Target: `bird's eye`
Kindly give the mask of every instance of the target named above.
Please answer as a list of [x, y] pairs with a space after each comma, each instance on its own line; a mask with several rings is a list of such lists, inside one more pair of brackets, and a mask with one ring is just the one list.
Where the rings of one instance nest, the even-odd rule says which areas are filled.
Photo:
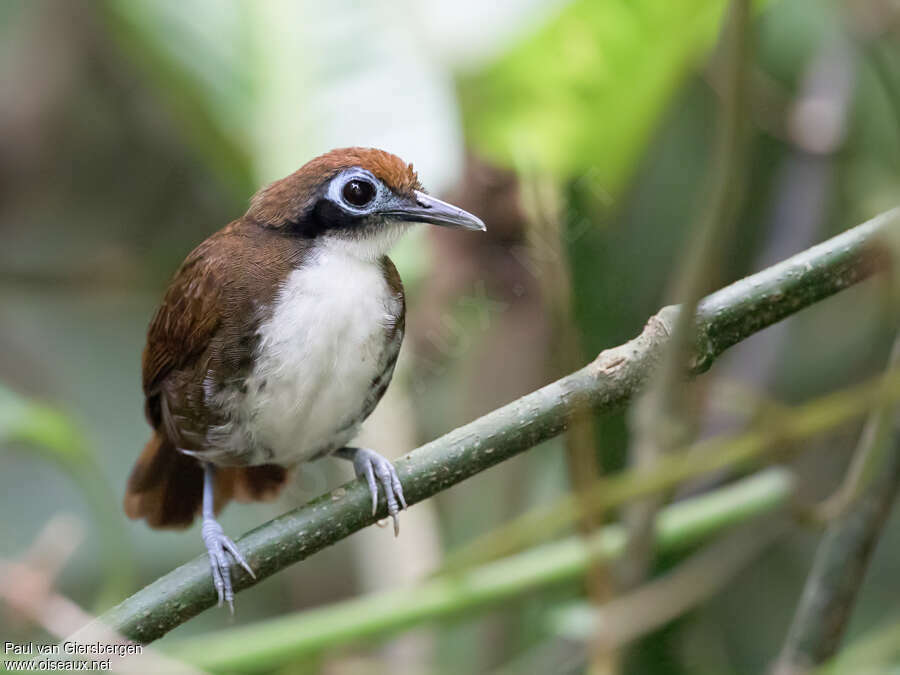
[[364, 207], [374, 199], [376, 192], [375, 186], [370, 182], [363, 179], [355, 178], [348, 181], [344, 186], [342, 190], [342, 195], [346, 202], [355, 207]]

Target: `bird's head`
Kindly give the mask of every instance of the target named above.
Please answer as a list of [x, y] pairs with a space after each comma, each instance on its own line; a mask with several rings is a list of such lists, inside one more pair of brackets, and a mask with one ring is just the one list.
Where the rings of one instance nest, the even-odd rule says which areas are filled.
[[362, 256], [374, 258], [384, 254], [411, 224], [424, 223], [463, 229], [485, 231], [485, 224], [475, 216], [425, 193], [412, 166], [393, 154], [373, 148], [345, 148], [333, 150], [312, 160], [292, 174], [263, 188], [253, 197], [247, 216], [262, 227], [276, 229], [287, 235], [313, 239], [348, 247]]

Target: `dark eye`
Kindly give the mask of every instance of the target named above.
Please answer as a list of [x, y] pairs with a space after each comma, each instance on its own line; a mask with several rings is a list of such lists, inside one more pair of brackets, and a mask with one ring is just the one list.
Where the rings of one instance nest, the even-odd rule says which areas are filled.
[[354, 207], [362, 207], [370, 203], [374, 198], [376, 191], [375, 187], [371, 182], [361, 179], [352, 179], [345, 184], [342, 190], [342, 195], [345, 201]]

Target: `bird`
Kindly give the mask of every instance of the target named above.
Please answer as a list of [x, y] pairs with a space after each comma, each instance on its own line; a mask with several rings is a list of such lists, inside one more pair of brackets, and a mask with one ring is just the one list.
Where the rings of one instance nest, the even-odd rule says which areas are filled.
[[391, 382], [404, 333], [406, 305], [402, 281], [387, 252], [416, 223], [485, 232], [481, 219], [426, 193], [412, 165], [385, 150], [353, 147], [331, 150], [255, 193], [245, 214], [208, 237], [189, 254], [174, 275], [150, 324], [142, 359], [143, 408], [153, 434], [136, 461], [127, 482], [123, 509], [131, 519], [144, 519], [151, 528], [186, 528], [199, 516], [219, 606], [225, 601], [233, 612], [232, 560], [255, 578], [254, 572], [216, 519], [229, 500], [248, 501], [274, 499], [299, 465], [328, 455], [349, 460], [371, 493], [373, 516], [377, 511], [380, 485], [397, 535], [399, 511], [407, 507], [399, 477], [391, 462], [370, 448], [348, 446]]

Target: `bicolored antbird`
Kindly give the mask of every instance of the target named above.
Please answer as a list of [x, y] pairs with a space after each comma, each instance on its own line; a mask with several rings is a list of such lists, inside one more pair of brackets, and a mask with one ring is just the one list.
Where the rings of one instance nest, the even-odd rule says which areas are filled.
[[486, 229], [479, 218], [424, 193], [412, 166], [386, 151], [349, 147], [324, 154], [254, 195], [247, 213], [201, 243], [181, 265], [151, 323], [143, 356], [143, 385], [146, 415], [154, 431], [129, 477], [124, 504], [128, 517], [145, 519], [151, 527], [186, 527], [199, 512], [218, 598], [233, 607], [229, 554], [253, 576], [251, 569], [214, 517], [229, 499], [258, 500], [273, 497], [286, 482], [290, 468], [330, 454], [352, 461], [356, 474], [367, 480], [375, 513], [380, 483], [396, 530], [398, 511], [406, 506], [399, 477], [390, 462], [372, 450], [347, 446], [383, 395], [391, 379], [404, 332], [405, 302], [402, 282], [386, 252], [416, 222], [473, 230]]

